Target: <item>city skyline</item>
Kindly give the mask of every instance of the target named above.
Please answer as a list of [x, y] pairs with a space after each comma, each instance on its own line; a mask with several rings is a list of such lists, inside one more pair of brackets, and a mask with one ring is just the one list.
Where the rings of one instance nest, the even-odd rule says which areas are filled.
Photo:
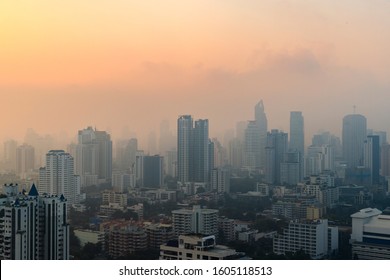
[[164, 4], [120, 1], [114, 3], [107, 1], [69, 1], [61, 4], [46, 0], [34, 5], [24, 0], [17, 3], [6, 1], [0, 4], [1, 31], [0, 60], [0, 92], [4, 101], [1, 140], [9, 138], [22, 139], [27, 128], [34, 128], [40, 135], [66, 133], [70, 139], [80, 127], [91, 126], [110, 131], [114, 139], [134, 132], [141, 143], [146, 143], [150, 131], [157, 131], [161, 121], [167, 119], [173, 128], [178, 115], [189, 114], [210, 120], [210, 135], [220, 138], [226, 130], [234, 128], [237, 122], [253, 119], [252, 105], [263, 99], [269, 128], [289, 131], [289, 112], [301, 111], [305, 117], [305, 136], [317, 133], [319, 129], [341, 135], [341, 121], [344, 116], [355, 112], [366, 116], [369, 129], [390, 131], [387, 124], [387, 105], [390, 101], [389, 56], [390, 39], [385, 35], [390, 25], [386, 12], [390, 6], [389, 1], [328, 1], [321, 3], [302, 1], [247, 1], [244, 5], [241, 1], [215, 2], [170, 0]]

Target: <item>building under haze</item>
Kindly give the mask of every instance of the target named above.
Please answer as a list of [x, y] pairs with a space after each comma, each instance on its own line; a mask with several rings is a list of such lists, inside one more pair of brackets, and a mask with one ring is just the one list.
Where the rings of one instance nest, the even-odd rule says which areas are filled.
[[368, 169], [369, 169], [370, 175], [370, 183], [371, 185], [375, 184], [379, 184], [380, 180], [380, 153], [379, 136], [377, 135], [368, 135], [367, 138], [364, 143], [364, 167]]
[[79, 198], [80, 192], [80, 177], [74, 174], [74, 160], [72, 156], [62, 150], [50, 150], [46, 155], [46, 166], [39, 169], [39, 182], [38, 189], [40, 194], [59, 195], [63, 195], [67, 198], [69, 205], [77, 203]]
[[16, 148], [16, 171], [19, 176], [24, 179], [34, 170], [35, 166], [35, 150], [33, 146], [25, 144], [24, 144]]
[[363, 151], [364, 143], [366, 139], [367, 135], [367, 121], [365, 117], [359, 114], [352, 114], [344, 117], [343, 119], [342, 136], [342, 140], [343, 158], [347, 165], [347, 169], [354, 169], [358, 167], [363, 165]]
[[294, 111], [290, 113], [290, 133], [289, 150], [293, 152], [298, 152], [299, 162], [299, 171], [298, 175], [299, 181], [303, 180], [304, 174], [304, 153], [305, 149], [304, 140], [304, 120], [302, 114], [302, 112]]
[[0, 198], [0, 259], [5, 260], [64, 260], [69, 259], [69, 226], [67, 222], [67, 203], [64, 195], [39, 195], [34, 184], [28, 192], [19, 192], [17, 185], [11, 185], [4, 186], [6, 197]]
[[279, 184], [281, 177], [281, 163], [283, 163], [285, 158], [285, 153], [287, 152], [288, 138], [288, 134], [278, 130], [274, 129], [267, 133], [266, 161], [265, 170], [265, 179], [266, 183], [273, 184]]
[[91, 127], [78, 131], [78, 143], [76, 151], [76, 174], [81, 176], [82, 186], [95, 185], [102, 183], [111, 183], [112, 173], [112, 143], [110, 135], [104, 131], [99, 131]]
[[255, 106], [255, 121], [249, 121], [245, 130], [245, 167], [253, 171], [258, 170], [263, 170], [265, 165], [265, 153], [267, 134], [267, 119], [266, 115], [264, 111], [264, 106], [262, 100]]
[[[209, 125], [208, 120], [197, 120], [194, 124], [192, 117], [188, 115], [178, 117], [177, 160], [178, 181], [182, 183], [191, 182], [196, 182], [207, 183], [210, 179], [210, 171], [213, 164], [211, 163], [209, 139]], [[211, 154], [214, 154], [213, 150]]]

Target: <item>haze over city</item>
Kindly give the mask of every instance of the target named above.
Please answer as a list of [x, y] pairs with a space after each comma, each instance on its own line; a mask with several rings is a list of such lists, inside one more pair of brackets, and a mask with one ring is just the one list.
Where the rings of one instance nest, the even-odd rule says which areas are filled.
[[22, 141], [28, 127], [40, 134], [59, 134], [65, 132], [70, 139], [81, 129], [91, 125], [111, 132], [114, 139], [129, 136], [123, 131], [134, 132], [144, 147], [150, 131], [158, 131], [162, 119], [170, 120], [170, 129], [175, 132], [177, 116], [190, 113], [197, 118], [210, 119], [210, 136], [222, 138], [225, 130], [234, 129], [237, 122], [253, 119], [253, 107], [259, 100], [263, 100], [270, 127], [289, 131], [289, 111], [302, 111], [305, 118], [305, 134], [308, 139], [319, 130], [328, 131], [340, 135], [343, 116], [352, 113], [355, 105], [357, 112], [366, 116], [369, 128], [388, 131], [388, 105], [390, 101], [390, 55], [390, 38], [387, 34], [390, 24], [390, 19], [387, 15], [390, 5], [388, 1], [253, 1], [181, 1], [173, 0], [161, 2], [121, 1], [69, 1], [59, 3], [47, 0], [38, 2], [22, 1], [1, 1], [0, 6], [0, 91], [3, 103], [0, 139], [14, 138]]

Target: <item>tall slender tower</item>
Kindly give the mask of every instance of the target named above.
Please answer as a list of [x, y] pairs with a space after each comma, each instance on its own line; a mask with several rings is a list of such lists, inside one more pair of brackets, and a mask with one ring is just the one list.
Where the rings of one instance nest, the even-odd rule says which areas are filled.
[[210, 170], [209, 165], [209, 124], [207, 119], [204, 120], [199, 120], [195, 121], [193, 133], [193, 147], [194, 151], [193, 155], [194, 167], [194, 182], [209, 182], [209, 175]]
[[303, 179], [304, 175], [304, 120], [302, 114], [303, 113], [298, 111], [294, 111], [290, 113], [290, 135], [289, 150], [293, 152], [298, 152], [299, 154], [299, 173], [298, 177], [300, 182]]
[[178, 181], [183, 183], [188, 182], [192, 180], [192, 176], [189, 175], [192, 169], [191, 163], [192, 161], [192, 136], [193, 120], [190, 115], [183, 115], [178, 118], [178, 122], [177, 126], [178, 130], [177, 135], [177, 161], [178, 177]]
[[364, 142], [367, 136], [367, 123], [366, 119], [363, 115], [357, 114], [346, 115], [343, 119], [342, 140], [343, 157], [347, 164], [347, 169], [352, 169], [357, 167], [363, 165], [363, 152]]
[[281, 164], [284, 160], [285, 154], [287, 151], [288, 138], [288, 134], [278, 130], [274, 129], [267, 133], [266, 161], [265, 170], [265, 179], [267, 183], [272, 184], [279, 184], [281, 179]]
[[260, 169], [264, 170], [265, 166], [265, 151], [267, 140], [267, 128], [268, 124], [266, 115], [264, 109], [263, 101], [261, 99], [260, 102], [256, 104], [255, 109], [255, 121], [259, 131], [259, 157], [258, 162]]
[[370, 183], [373, 184], [379, 184], [380, 174], [380, 153], [379, 136], [377, 135], [369, 135], [368, 134], [367, 139], [364, 143], [364, 166], [370, 170]]

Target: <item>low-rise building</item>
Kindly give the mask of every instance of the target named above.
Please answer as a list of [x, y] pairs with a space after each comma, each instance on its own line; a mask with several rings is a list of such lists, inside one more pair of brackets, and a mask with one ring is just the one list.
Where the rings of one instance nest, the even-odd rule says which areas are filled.
[[229, 248], [229, 247], [216, 244], [216, 239], [214, 235], [180, 235], [178, 240], [173, 240], [164, 245], [160, 245], [160, 259], [169, 260], [215, 260], [238, 259], [244, 257], [243, 253], [238, 253], [233, 249]]

